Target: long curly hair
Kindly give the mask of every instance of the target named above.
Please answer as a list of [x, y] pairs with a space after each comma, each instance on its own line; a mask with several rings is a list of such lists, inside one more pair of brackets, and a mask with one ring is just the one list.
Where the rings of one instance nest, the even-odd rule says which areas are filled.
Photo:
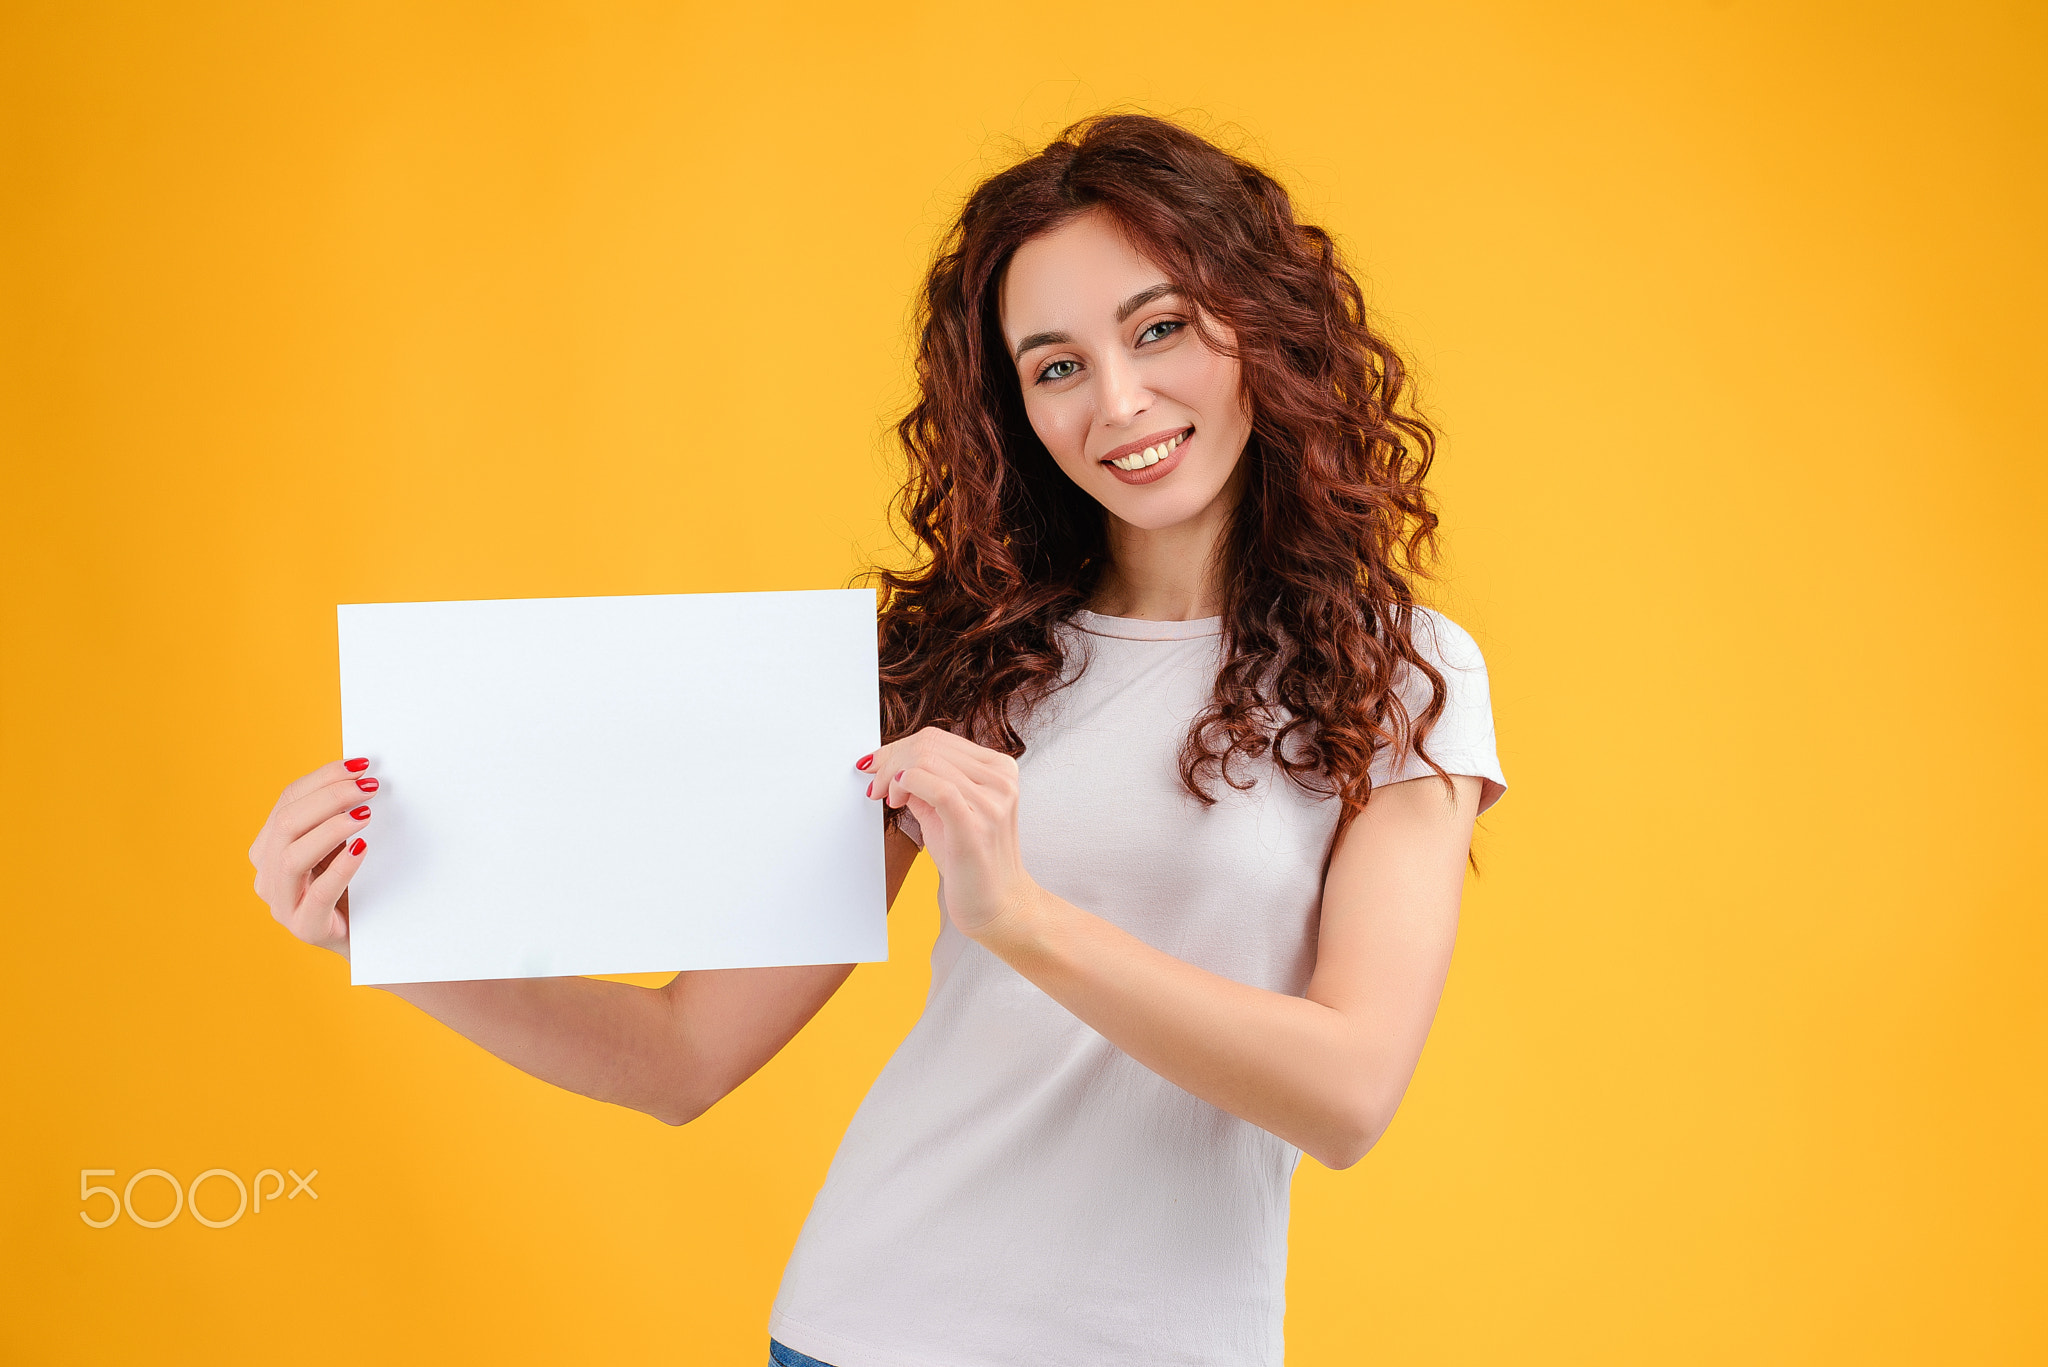
[[[1178, 756], [1183, 787], [1206, 807], [1212, 775], [1243, 791], [1256, 781], [1232, 776], [1233, 760], [1266, 757], [1308, 792], [1341, 798], [1346, 822], [1368, 801], [1374, 755], [1403, 746], [1445, 777], [1423, 746], [1444, 705], [1444, 680], [1414, 642], [1415, 582], [1430, 573], [1438, 520], [1423, 486], [1437, 438], [1413, 406], [1405, 362], [1368, 321], [1362, 291], [1325, 230], [1297, 221], [1288, 193], [1271, 175], [1170, 121], [1119, 113], [1077, 122], [1037, 154], [980, 184], [941, 245], [918, 300], [917, 401], [895, 426], [909, 469], [894, 509], [921, 550], [911, 570], [870, 569], [883, 591], [878, 633], [884, 738], [890, 741], [931, 724], [1018, 756], [1020, 715], [1063, 685], [1064, 655], [1056, 624], [1087, 603], [1108, 561], [1106, 510], [1065, 476], [1031, 428], [999, 328], [997, 296], [1006, 267], [1021, 244], [1088, 210], [1106, 210], [1197, 310], [1230, 328], [1252, 419], [1241, 494], [1224, 545], [1223, 666]], [[1404, 665], [1428, 681], [1429, 701], [1412, 715], [1396, 688]]]

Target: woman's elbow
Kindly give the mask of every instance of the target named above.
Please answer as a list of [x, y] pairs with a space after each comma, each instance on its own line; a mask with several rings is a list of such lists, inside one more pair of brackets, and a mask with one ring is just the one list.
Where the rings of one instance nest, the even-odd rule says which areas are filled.
[[1378, 1137], [1362, 1130], [1338, 1136], [1320, 1152], [1312, 1153], [1319, 1163], [1332, 1170], [1340, 1171], [1355, 1166], [1369, 1151]]
[[1370, 1099], [1358, 1098], [1349, 1103], [1336, 1118], [1329, 1133], [1316, 1150], [1308, 1151], [1318, 1162], [1331, 1170], [1345, 1170], [1357, 1164], [1376, 1144], [1391, 1122], [1394, 1106], [1379, 1104]]
[[675, 1083], [663, 1088], [654, 1098], [636, 1107], [668, 1126], [681, 1127], [700, 1117], [727, 1094], [728, 1089], [714, 1089], [687, 1083]]
[[666, 1125], [672, 1127], [680, 1127], [689, 1123], [700, 1116], [706, 1108], [671, 1104], [658, 1104], [643, 1108], [645, 1112]]
[[689, 1047], [687, 1041], [665, 1046], [658, 1057], [647, 1060], [638, 1080], [645, 1099], [632, 1104], [671, 1128], [686, 1125], [704, 1114], [733, 1090], [743, 1078], [730, 1076], [730, 1070], [718, 1067], [718, 1062]]

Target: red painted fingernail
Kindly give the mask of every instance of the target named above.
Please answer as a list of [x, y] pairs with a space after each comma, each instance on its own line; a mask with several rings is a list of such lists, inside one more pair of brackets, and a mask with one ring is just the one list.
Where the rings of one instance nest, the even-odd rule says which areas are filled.
[[366, 848], [366, 842], [363, 838], [358, 838], [352, 842], [349, 848], [349, 853], [353, 856], [360, 856]]
[[867, 791], [866, 795], [871, 798], [873, 795], [873, 782], [871, 781], [867, 787]]
[[345, 761], [345, 768], [351, 772], [361, 772], [369, 766], [370, 761], [366, 758], [356, 758]]
[[379, 780], [374, 777], [365, 777], [356, 780], [356, 785], [361, 791], [374, 793], [380, 788]]
[[363, 805], [354, 809], [349, 813], [354, 819], [361, 820], [367, 820], [371, 813], [371, 808], [367, 805]]
[[859, 759], [856, 763], [856, 768], [862, 771], [866, 771], [870, 769], [872, 765], [874, 757], [873, 751]]
[[895, 781], [900, 781], [903, 777], [906, 770], [899, 770], [895, 776]]

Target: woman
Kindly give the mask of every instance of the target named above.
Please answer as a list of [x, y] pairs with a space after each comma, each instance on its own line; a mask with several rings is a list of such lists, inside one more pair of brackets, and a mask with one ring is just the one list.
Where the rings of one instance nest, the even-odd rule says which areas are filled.
[[[917, 405], [898, 426], [911, 466], [900, 507], [928, 555], [915, 573], [880, 573], [884, 746], [857, 760], [883, 813], [890, 903], [921, 847], [938, 865], [943, 916], [927, 1006], [854, 1117], [793, 1253], [770, 1323], [772, 1361], [874, 1367], [1280, 1362], [1289, 1179], [1302, 1151], [1338, 1169], [1358, 1161], [1388, 1125], [1415, 1066], [1447, 972], [1474, 818], [1502, 794], [1483, 663], [1469, 636], [1413, 599], [1437, 523], [1422, 485], [1435, 438], [1405, 404], [1402, 362], [1366, 323], [1361, 292], [1323, 231], [1297, 222], [1277, 182], [1181, 128], [1143, 116], [1089, 120], [974, 192], [924, 287]], [[685, 1124], [774, 1056], [852, 971], [842, 966], [687, 972], [660, 990], [580, 978], [410, 984], [391, 989], [536, 1077]], [[346, 882], [363, 859], [372, 777], [347, 760], [291, 785], [251, 849], [259, 891], [299, 937], [347, 953]]]

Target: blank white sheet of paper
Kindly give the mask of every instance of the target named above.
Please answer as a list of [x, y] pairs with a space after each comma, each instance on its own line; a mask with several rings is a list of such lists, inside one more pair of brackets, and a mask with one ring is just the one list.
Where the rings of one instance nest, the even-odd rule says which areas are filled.
[[364, 984], [880, 961], [888, 956], [880, 807], [864, 796], [869, 777], [852, 766], [880, 740], [875, 597], [868, 589], [340, 605], [337, 610], [345, 755], [369, 757], [378, 780], [364, 863], [349, 885], [352, 983]]

